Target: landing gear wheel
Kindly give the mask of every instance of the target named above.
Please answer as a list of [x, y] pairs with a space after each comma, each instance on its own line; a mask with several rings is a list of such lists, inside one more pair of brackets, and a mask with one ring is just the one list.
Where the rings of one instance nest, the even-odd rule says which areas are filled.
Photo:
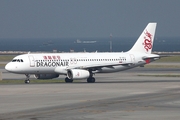
[[65, 79], [66, 84], [67, 83], [72, 83], [73, 81], [73, 80], [68, 78], [67, 76]]
[[30, 80], [25, 80], [25, 83], [28, 84], [30, 83]]
[[26, 78], [25, 83], [28, 84], [30, 83], [30, 79], [29, 81], [30, 75], [29, 74], [25, 74]]
[[95, 82], [95, 78], [93, 77], [89, 77], [88, 79], [87, 77], [87, 82], [90, 83], [94, 83]]

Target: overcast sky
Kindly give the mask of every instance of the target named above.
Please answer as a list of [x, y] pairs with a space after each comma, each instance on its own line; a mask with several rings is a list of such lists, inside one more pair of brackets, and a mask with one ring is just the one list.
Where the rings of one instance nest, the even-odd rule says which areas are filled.
[[180, 37], [180, 0], [0, 0], [0, 38], [73, 38], [86, 37], [84, 38], [93, 37], [109, 37], [110, 33], [112, 33], [113, 37], [138, 37], [146, 25], [150, 22], [157, 22], [157, 29], [156, 36], [159, 37], [163, 36], [166, 37]]

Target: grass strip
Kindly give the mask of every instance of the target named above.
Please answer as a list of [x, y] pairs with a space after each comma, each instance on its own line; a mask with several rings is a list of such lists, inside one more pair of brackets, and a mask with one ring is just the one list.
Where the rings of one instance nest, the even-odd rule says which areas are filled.
[[137, 76], [141, 76], [154, 77], [180, 77], [180, 75], [172, 75], [169, 74], [165, 75], [139, 75]]
[[17, 55], [0, 55], [0, 61], [8, 61], [8, 62], [12, 61], [12, 59]]
[[180, 56], [172, 56], [168, 57], [163, 57], [156, 61], [157, 62], [180, 62]]
[[156, 65], [148, 64], [144, 66], [147, 68], [180, 68], [180, 65]]
[[[50, 79], [46, 80], [30, 80], [30, 84], [43, 84], [56, 83], [64, 83], [64, 80], [53, 79]], [[2, 80], [1, 79], [0, 84], [25, 84], [24, 81], [25, 80]]]
[[0, 67], [5, 68], [5, 65], [7, 64], [0, 64]]

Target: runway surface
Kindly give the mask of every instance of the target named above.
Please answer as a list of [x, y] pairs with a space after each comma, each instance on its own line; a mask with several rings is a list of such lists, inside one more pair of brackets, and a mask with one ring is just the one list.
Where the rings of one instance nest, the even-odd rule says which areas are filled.
[[[52, 119], [69, 120], [133, 120], [175, 120], [180, 119], [180, 77], [157, 77], [137, 76], [143, 74], [179, 74], [180, 68], [135, 68], [127, 71], [109, 74], [99, 74], [95, 75], [97, 82], [90, 84], [85, 81], [79, 81], [75, 83], [39, 84], [33, 84], [25, 85], [27, 84], [11, 85], [0, 85], [0, 120], [18, 119], [19, 120], [48, 120]], [[12, 76], [17, 79], [23, 79], [24, 76], [12, 74], [3, 71], [3, 78], [7, 79]], [[65, 76], [61, 76], [62, 78]]]

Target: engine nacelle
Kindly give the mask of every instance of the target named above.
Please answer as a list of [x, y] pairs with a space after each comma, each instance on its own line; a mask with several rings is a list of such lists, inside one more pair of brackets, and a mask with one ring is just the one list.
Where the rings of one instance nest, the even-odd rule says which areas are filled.
[[89, 77], [90, 75], [89, 71], [85, 70], [77, 69], [71, 69], [67, 71], [67, 77], [70, 79], [85, 79]]
[[36, 74], [33, 76], [37, 79], [51, 79], [59, 77], [59, 74]]

